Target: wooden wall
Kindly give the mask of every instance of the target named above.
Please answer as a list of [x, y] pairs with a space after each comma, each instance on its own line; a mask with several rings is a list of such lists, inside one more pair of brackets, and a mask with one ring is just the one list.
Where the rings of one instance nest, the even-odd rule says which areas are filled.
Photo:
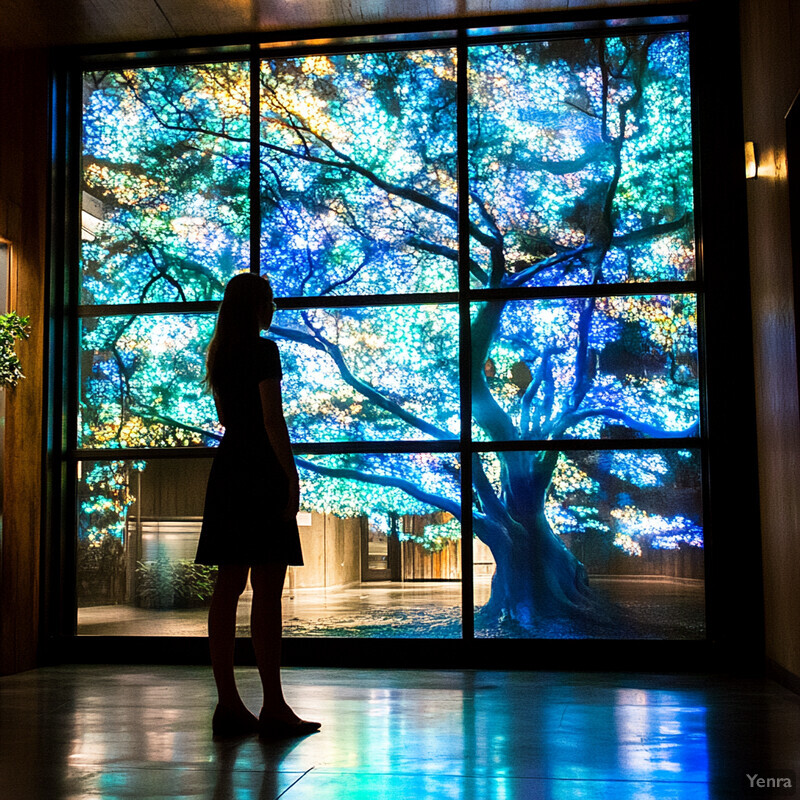
[[[742, 0], [740, 7], [745, 139], [755, 141], [759, 152], [759, 178], [748, 181], [747, 203], [758, 415], [758, 436], [764, 585], [766, 657], [800, 681], [800, 512], [800, 425], [795, 338], [794, 292], [798, 289], [793, 283], [784, 117], [800, 87], [800, 5], [790, 0]], [[795, 209], [795, 225], [800, 219], [800, 209]], [[800, 163], [788, 167], [800, 172]]]
[[402, 577], [404, 581], [425, 580], [460, 580], [462, 572], [461, 561], [461, 541], [451, 541], [444, 544], [442, 548], [436, 551], [432, 551], [413, 541], [403, 541], [402, 546]]
[[36, 666], [39, 610], [40, 533], [43, 369], [45, 245], [48, 154], [48, 74], [45, 51], [38, 49], [4, 49], [0, 51], [0, 237], [12, 242], [12, 282], [9, 295], [9, 307], [31, 317], [31, 338], [17, 347], [26, 377], [15, 390], [7, 390], [5, 474], [3, 506], [4, 514], [0, 554], [0, 674], [7, 674]]

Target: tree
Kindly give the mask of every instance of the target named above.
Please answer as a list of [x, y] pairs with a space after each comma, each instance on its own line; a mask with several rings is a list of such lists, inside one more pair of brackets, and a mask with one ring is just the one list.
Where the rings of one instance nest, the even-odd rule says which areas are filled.
[[[593, 599], [583, 566], [565, 544], [566, 533], [601, 532], [631, 554], [644, 542], [665, 547], [702, 544], [697, 493], [682, 490], [697, 478], [697, 458], [687, 449], [631, 449], [631, 438], [688, 439], [698, 434], [696, 299], [690, 292], [649, 294], [639, 285], [626, 292], [625, 283], [690, 280], [694, 274], [692, 171], [687, 36], [681, 33], [472, 47], [469, 61], [470, 287], [495, 291], [492, 296], [476, 294], [470, 315], [471, 392], [474, 440], [484, 444], [471, 456], [473, 532], [492, 550], [497, 566], [485, 615], [531, 626], [544, 617], [569, 618], [592, 609]], [[286, 412], [296, 442], [413, 441], [455, 443], [459, 438], [458, 214], [455, 50], [445, 49], [266, 60], [261, 75], [262, 265], [280, 296], [319, 297], [317, 308], [279, 312], [271, 333], [284, 341]], [[203, 149], [182, 192], [207, 193], [231, 148], [239, 147], [247, 108], [241, 90], [220, 80], [227, 67], [210, 70], [175, 68], [102, 76], [112, 87], [98, 103], [98, 130], [103, 131], [102, 104], [112, 97], [141, 125], [160, 125], [147, 139], [147, 181], [175, 187], [175, 161]], [[452, 453], [355, 454], [298, 459], [303, 469], [323, 478], [308, 482], [304, 501], [319, 510], [352, 515], [371, 507], [390, 515], [446, 511], [446, 519], [461, 520], [458, 486], [461, 466]], [[207, 409], [195, 403], [197, 349], [176, 348], [183, 371], [175, 384], [152, 376], [163, 356], [122, 346], [127, 328], [117, 322], [97, 383], [108, 387], [109, 440], [122, 443], [125, 416], [146, 442], [206, 441], [214, 435]], [[143, 300], [156, 284], [198, 287], [183, 272], [187, 263], [195, 276], [212, 270], [206, 256], [153, 246], [160, 236], [145, 229], [132, 202], [127, 220], [113, 205], [106, 223], [150, 260], [135, 283]], [[411, 293], [415, 301], [377, 308], [354, 298]], [[622, 438], [619, 448], [579, 449], [571, 441]], [[100, 235], [97, 263], [106, 263], [114, 238]], [[113, 171], [130, 181], [135, 169], [117, 155]], [[87, 176], [96, 174], [94, 150], [87, 146]], [[120, 194], [104, 175], [100, 195]], [[208, 110], [185, 94], [214, 99]], [[430, 294], [435, 303], [418, 303], [418, 294]], [[91, 399], [90, 416], [103, 405]]]

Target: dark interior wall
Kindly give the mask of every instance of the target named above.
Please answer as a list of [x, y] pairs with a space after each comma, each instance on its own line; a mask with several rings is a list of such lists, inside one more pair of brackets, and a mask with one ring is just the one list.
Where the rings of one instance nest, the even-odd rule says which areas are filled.
[[41, 466], [43, 374], [44, 299], [48, 150], [48, 73], [45, 50], [30, 49], [0, 49], [0, 236], [12, 243], [11, 283], [9, 289], [9, 308], [31, 317], [31, 339], [20, 342], [17, 349], [26, 377], [15, 390], [6, 389], [6, 440], [2, 536], [0, 544], [0, 675], [35, 667], [39, 617]]
[[[748, 181], [747, 197], [758, 421], [758, 440], [765, 598], [766, 654], [770, 660], [800, 680], [800, 592], [797, 585], [800, 566], [800, 419], [796, 360], [794, 298], [784, 117], [800, 87], [800, 4], [790, 0], [741, 0], [741, 41], [745, 139], [755, 141], [759, 155], [758, 179]], [[789, 167], [800, 172], [800, 163]]]

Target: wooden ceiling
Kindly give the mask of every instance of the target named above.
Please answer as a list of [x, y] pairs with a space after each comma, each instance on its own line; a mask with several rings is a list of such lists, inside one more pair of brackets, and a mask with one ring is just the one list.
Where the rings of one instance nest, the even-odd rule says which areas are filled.
[[[559, 11], [632, 5], [629, 0], [462, 0], [0, 0], [0, 46], [58, 46], [191, 37], [196, 36], [342, 26], [367, 23], [453, 18], [530, 11]], [[669, 0], [633, 0], [638, 5], [660, 5]]]

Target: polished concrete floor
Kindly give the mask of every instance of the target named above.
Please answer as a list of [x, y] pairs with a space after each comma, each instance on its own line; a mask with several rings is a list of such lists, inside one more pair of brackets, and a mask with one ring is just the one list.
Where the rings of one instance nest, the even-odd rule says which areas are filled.
[[[7, 800], [174, 798], [324, 800], [442, 800], [448, 798], [512, 800], [533, 798], [619, 800], [773, 797], [767, 789], [748, 790], [748, 775], [771, 776], [770, 770], [800, 770], [800, 697], [767, 680], [703, 676], [517, 672], [373, 670], [292, 668], [283, 671], [287, 696], [302, 715], [323, 721], [322, 731], [298, 741], [265, 744], [255, 738], [217, 742], [209, 734], [214, 692], [207, 667], [61, 666], [0, 678], [0, 798]], [[249, 667], [238, 672], [242, 694], [254, 707], [258, 702], [257, 674]]]

